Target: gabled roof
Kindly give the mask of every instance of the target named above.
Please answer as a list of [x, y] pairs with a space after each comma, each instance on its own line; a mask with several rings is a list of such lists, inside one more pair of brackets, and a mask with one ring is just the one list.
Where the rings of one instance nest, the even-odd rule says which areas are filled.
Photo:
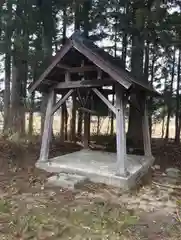
[[56, 67], [61, 61], [68, 52], [72, 49], [76, 50], [87, 58], [93, 63], [107, 74], [115, 81], [119, 83], [126, 89], [128, 89], [134, 86], [140, 87], [142, 89], [153, 93], [156, 92], [149, 84], [149, 83], [143, 80], [139, 80], [132, 77], [129, 71], [125, 70], [122, 66], [122, 61], [119, 59], [112, 56], [97, 46], [91, 41], [81, 35], [79, 31], [76, 31], [67, 41], [66, 43], [56, 55], [53, 59], [50, 65], [43, 73], [35, 83], [29, 86], [29, 92], [31, 93], [36, 90], [39, 89], [40, 85], [44, 85], [44, 82], [51, 72], [55, 70]]

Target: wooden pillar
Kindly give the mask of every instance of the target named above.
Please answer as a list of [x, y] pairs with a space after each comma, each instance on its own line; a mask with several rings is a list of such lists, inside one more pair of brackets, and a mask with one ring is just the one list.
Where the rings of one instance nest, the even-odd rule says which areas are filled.
[[116, 93], [116, 132], [117, 150], [117, 174], [119, 175], [123, 175], [123, 176], [127, 175], [127, 170], [126, 166], [127, 162], [126, 143], [125, 123], [125, 111], [124, 107], [125, 107], [123, 91], [120, 85], [117, 85], [115, 89]]
[[[111, 123], [110, 134], [113, 135], [114, 133], [114, 114], [112, 111], [111, 116]], [[115, 99], [114, 101], [115, 96], [114, 91], [115, 93], [115, 86], [112, 87], [113, 92], [112, 97], [112, 105], [114, 105]]]
[[99, 135], [100, 131], [100, 116], [98, 116], [97, 119], [97, 137]]
[[72, 96], [72, 112], [71, 127], [71, 132], [70, 130], [71, 134], [71, 141], [75, 142], [76, 140], [76, 93], [74, 92]]
[[90, 114], [86, 112], [84, 112], [84, 129], [83, 142], [84, 148], [87, 149], [89, 148], [89, 144], [90, 132]]
[[146, 100], [146, 96], [144, 96], [143, 114], [142, 119], [142, 125], [143, 135], [144, 151], [145, 156], [149, 156], [148, 157], [152, 156], [151, 147], [150, 131], [149, 126], [148, 113], [148, 109]]
[[65, 104], [63, 104], [61, 110], [61, 119], [60, 132], [60, 136], [62, 141], [64, 141], [64, 137], [65, 123], [65, 106], [66, 108]]
[[55, 95], [54, 91], [53, 91], [49, 93], [48, 98], [48, 102], [47, 106], [45, 119], [43, 133], [42, 137], [42, 141], [40, 155], [39, 161], [44, 161], [45, 163], [48, 159], [49, 153], [49, 145], [51, 140], [52, 130], [53, 119], [52, 110], [55, 98], [54, 99]]

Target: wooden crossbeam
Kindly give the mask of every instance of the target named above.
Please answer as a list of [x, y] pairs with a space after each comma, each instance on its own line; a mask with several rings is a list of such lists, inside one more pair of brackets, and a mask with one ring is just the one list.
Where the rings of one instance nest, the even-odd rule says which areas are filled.
[[109, 100], [105, 97], [104, 96], [98, 89], [94, 88], [92, 89], [97, 96], [106, 104], [111, 111], [115, 114], [117, 113], [116, 108], [111, 104]]
[[97, 71], [98, 68], [96, 66], [92, 65], [88, 66], [74, 67], [69, 66], [64, 64], [57, 64], [56, 66], [61, 69], [63, 69], [71, 73], [80, 73], [84, 72]]
[[44, 82], [43, 83], [48, 85], [57, 84], [58, 82], [53, 80], [47, 79], [45, 78]]
[[[61, 94], [62, 95], [66, 94], [68, 89], [64, 88], [66, 89], [60, 89], [62, 88], [58, 89], [54, 89], [56, 94]], [[103, 90], [106, 95], [111, 95], [115, 93], [110, 89], [103, 89]], [[97, 87], [96, 85], [95, 87]], [[81, 89], [83, 89], [82, 87]]]
[[71, 90], [69, 90], [67, 94], [61, 99], [56, 103], [52, 110], [52, 116], [61, 106], [70, 96], [74, 91], [72, 88]]
[[58, 89], [63, 89], [78, 88], [99, 87], [101, 86], [112, 85], [112, 83], [113, 83], [111, 79], [99, 80], [95, 79], [97, 80], [87, 80], [77, 81], [61, 82], [55, 86], [55, 90]]
[[70, 66], [63, 64], [58, 64], [55, 66], [61, 69], [70, 70]]
[[97, 112], [93, 110], [88, 109], [88, 108], [81, 107], [79, 108], [78, 109], [78, 110], [82, 110], [81, 111], [89, 113], [93, 115], [99, 115], [98, 112]]

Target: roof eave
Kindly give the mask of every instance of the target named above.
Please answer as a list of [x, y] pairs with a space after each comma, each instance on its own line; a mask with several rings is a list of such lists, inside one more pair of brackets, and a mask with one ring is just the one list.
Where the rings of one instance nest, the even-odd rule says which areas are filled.
[[38, 87], [47, 76], [52, 70], [59, 62], [71, 48], [72, 48], [73, 44], [71, 39], [69, 39], [66, 44], [62, 47], [60, 51], [55, 57], [55, 59], [50, 65], [41, 75], [37, 81], [32, 84], [29, 85], [28, 90], [31, 95]]

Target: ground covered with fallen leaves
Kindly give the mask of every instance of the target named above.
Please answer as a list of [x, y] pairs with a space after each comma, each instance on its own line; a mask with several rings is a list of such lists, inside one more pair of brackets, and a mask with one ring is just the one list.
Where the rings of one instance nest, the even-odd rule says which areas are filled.
[[[39, 170], [34, 167], [40, 148], [38, 140], [33, 141], [33, 143], [24, 142], [16, 143], [2, 139], [0, 142], [0, 239], [10, 240], [41, 239], [39, 240], [78, 239], [119, 239], [128, 240], [147, 239], [151, 240], [164, 239], [181, 239], [181, 210], [180, 206], [181, 200], [181, 185], [179, 182], [173, 186], [173, 185], [164, 184], [164, 174], [165, 168], [173, 166], [181, 169], [181, 146], [176, 146], [172, 143], [165, 143], [161, 141], [154, 141], [153, 147], [153, 151], [156, 158], [156, 164], [161, 167], [153, 171], [153, 178], [148, 185], [142, 185], [138, 188], [128, 192], [124, 192], [119, 189], [115, 189], [104, 185], [96, 185], [88, 182], [78, 188], [74, 192], [64, 189], [56, 188], [47, 185], [46, 181], [49, 174]], [[52, 146], [51, 155], [56, 155], [77, 150], [80, 148], [74, 144], [62, 143], [56, 141]]]

